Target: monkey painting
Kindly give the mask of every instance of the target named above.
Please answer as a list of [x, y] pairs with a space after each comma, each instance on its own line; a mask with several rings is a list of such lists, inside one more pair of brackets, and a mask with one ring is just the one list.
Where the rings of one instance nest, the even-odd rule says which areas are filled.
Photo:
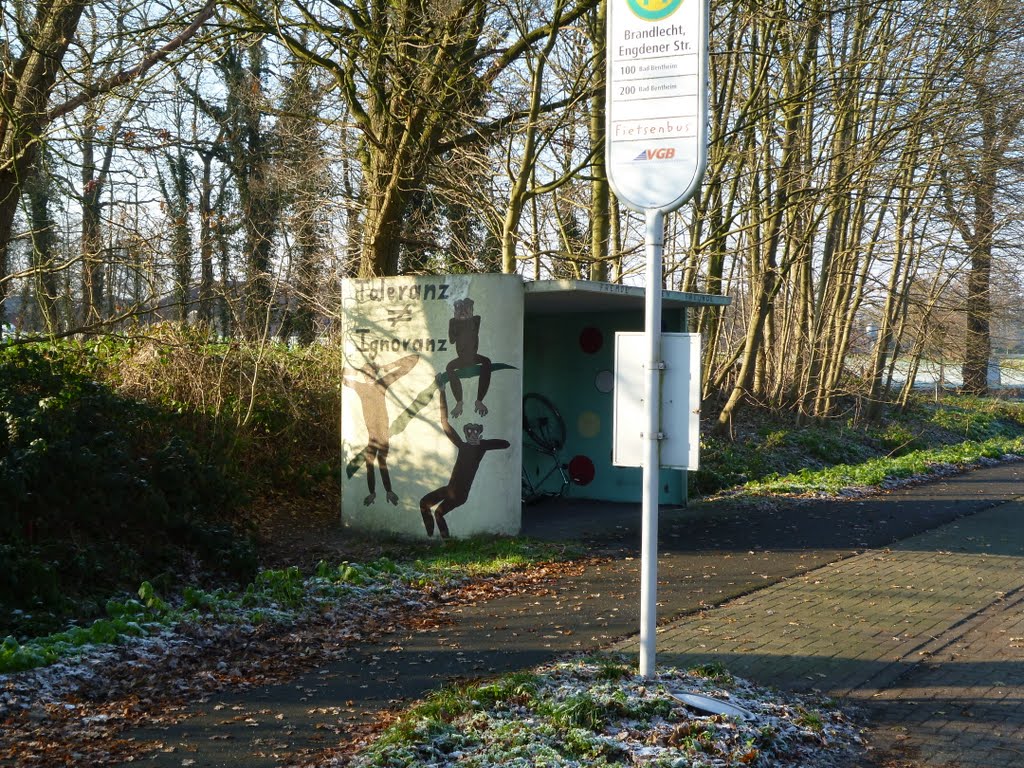
[[463, 394], [462, 385], [457, 370], [476, 364], [481, 365], [474, 411], [482, 417], [489, 412], [483, 401], [489, 388], [491, 375], [491, 360], [479, 354], [479, 336], [481, 319], [479, 315], [473, 315], [474, 301], [468, 297], [454, 302], [454, 315], [449, 321], [449, 342], [455, 344], [457, 356], [449, 362], [446, 368], [453, 396], [456, 401], [451, 413], [452, 419], [461, 416], [463, 409]]
[[343, 369], [342, 376], [344, 385], [351, 387], [359, 397], [368, 436], [368, 444], [364, 452], [369, 495], [363, 500], [366, 506], [373, 504], [376, 499], [374, 465], [376, 460], [388, 502], [397, 506], [399, 498], [393, 491], [386, 459], [389, 451], [390, 431], [385, 395], [389, 387], [413, 368], [419, 359], [419, 354], [411, 354], [387, 365], [379, 367], [372, 363], [358, 369]]
[[449, 533], [444, 517], [447, 513], [463, 505], [466, 501], [482, 460], [488, 451], [509, 448], [511, 443], [502, 439], [482, 440], [483, 425], [477, 424], [464, 424], [465, 440], [461, 439], [449, 423], [447, 400], [443, 386], [439, 386], [441, 423], [443, 430], [458, 451], [448, 484], [421, 497], [420, 510], [428, 536], [433, 536], [435, 523], [442, 539], [448, 539]]

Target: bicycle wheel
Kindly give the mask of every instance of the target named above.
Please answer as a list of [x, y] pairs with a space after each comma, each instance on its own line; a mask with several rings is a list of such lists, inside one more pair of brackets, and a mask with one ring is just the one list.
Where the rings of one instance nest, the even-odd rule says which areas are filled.
[[529, 393], [523, 397], [523, 429], [533, 442], [542, 449], [553, 452], [561, 449], [564, 445], [566, 437], [566, 431], [564, 421], [553, 403], [546, 397], [537, 393]]

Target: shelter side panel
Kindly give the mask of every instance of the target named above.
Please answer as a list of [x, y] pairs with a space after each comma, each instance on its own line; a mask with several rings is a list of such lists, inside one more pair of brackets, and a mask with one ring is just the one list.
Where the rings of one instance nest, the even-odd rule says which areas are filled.
[[523, 287], [517, 275], [447, 275], [343, 280], [342, 475], [342, 517], [345, 524], [358, 529], [418, 537], [463, 537], [484, 533], [517, 534], [520, 527], [520, 498]]

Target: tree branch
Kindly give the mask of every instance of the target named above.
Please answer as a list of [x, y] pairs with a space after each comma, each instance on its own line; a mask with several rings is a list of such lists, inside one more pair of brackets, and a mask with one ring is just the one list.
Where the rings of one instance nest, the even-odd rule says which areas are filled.
[[100, 95], [111, 91], [143, 75], [191, 39], [214, 14], [219, 0], [207, 0], [192, 23], [179, 34], [160, 48], [147, 55], [138, 65], [124, 70], [103, 81], [85, 88], [76, 96], [50, 110], [47, 117], [51, 122], [71, 112]]

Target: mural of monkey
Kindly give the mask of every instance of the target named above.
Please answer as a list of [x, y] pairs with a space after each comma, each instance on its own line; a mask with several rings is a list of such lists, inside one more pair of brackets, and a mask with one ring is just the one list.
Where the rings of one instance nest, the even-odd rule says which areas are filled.
[[466, 439], [462, 440], [449, 423], [447, 400], [443, 386], [439, 386], [441, 424], [446, 435], [458, 451], [448, 484], [423, 496], [420, 501], [420, 510], [428, 536], [433, 536], [436, 521], [437, 528], [442, 539], [448, 538], [449, 532], [444, 518], [446, 514], [464, 504], [467, 499], [481, 462], [488, 451], [509, 448], [511, 443], [502, 439], [482, 439], [483, 426], [479, 424], [467, 424], [463, 427]]
[[366, 506], [373, 504], [376, 498], [375, 489], [374, 460], [378, 466], [388, 502], [397, 506], [399, 498], [393, 491], [386, 459], [389, 451], [390, 429], [385, 395], [389, 387], [413, 368], [419, 359], [419, 354], [412, 354], [384, 366], [379, 367], [372, 363], [358, 369], [345, 368], [342, 373], [343, 384], [353, 389], [360, 399], [364, 420], [368, 435], [368, 444], [364, 452], [369, 495], [363, 500]]
[[490, 385], [492, 363], [490, 359], [479, 354], [479, 335], [481, 320], [480, 315], [473, 315], [474, 301], [468, 297], [454, 302], [454, 315], [449, 321], [449, 342], [455, 344], [457, 356], [449, 362], [446, 368], [452, 392], [456, 402], [451, 412], [452, 419], [461, 416], [463, 409], [463, 393], [461, 381], [457, 374], [457, 370], [476, 364], [482, 365], [479, 376], [475, 412], [483, 417], [489, 412], [483, 402]]

